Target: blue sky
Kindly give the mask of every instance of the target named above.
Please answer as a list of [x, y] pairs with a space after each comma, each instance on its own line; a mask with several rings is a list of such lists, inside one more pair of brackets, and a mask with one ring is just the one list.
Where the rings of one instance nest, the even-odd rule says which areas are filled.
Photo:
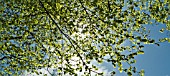
[[[136, 66], [136, 67], [138, 71], [142, 69], [146, 70], [145, 71], [145, 76], [170, 76], [170, 58], [169, 60], [170, 56], [170, 43], [166, 42], [162, 42], [164, 43], [160, 43], [160, 46], [158, 46], [154, 44], [145, 44], [145, 46], [143, 50], [145, 51], [145, 54], [136, 56], [135, 58], [137, 61], [137, 63], [133, 65]], [[166, 28], [166, 25], [161, 24], [157, 25], [153, 24], [154, 25], [146, 25], [144, 26], [148, 27], [146, 28], [151, 30], [150, 35], [150, 37], [156, 39], [154, 40], [158, 41], [160, 37], [161, 38], [168, 37], [167, 34], [168, 31], [164, 31], [164, 33], [160, 33], [159, 30], [163, 28]], [[105, 68], [108, 72], [114, 70], [118, 73], [116, 75], [117, 76], [128, 76], [124, 73], [119, 73], [120, 72], [116, 69], [113, 69], [113, 66], [112, 65], [107, 63], [108, 62], [104, 62], [104, 63], [99, 66], [101, 66]], [[124, 65], [124, 67], [128, 67], [128, 65]], [[136, 76], [137, 76], [137, 74], [133, 75]]]
[[[160, 46], [152, 45], [145, 45], [144, 49], [145, 53], [146, 54], [142, 55], [136, 57], [137, 61], [136, 66], [138, 67], [136, 68], [143, 69], [145, 70], [145, 75], [148, 76], [170, 76], [170, 58], [169, 60], [170, 56], [170, 44], [167, 42], [162, 42], [164, 43], [160, 43]], [[158, 40], [160, 38], [167, 37], [167, 36], [166, 32], [169, 32], [167, 31], [163, 32], [165, 33], [161, 33], [158, 31], [162, 28], [165, 28], [165, 25], [159, 24], [161, 25], [156, 26], [158, 25], [150, 25], [146, 26], [150, 29], [151, 29], [151, 37]]]
[[[137, 66], [136, 67], [138, 71], [142, 69], [146, 70], [145, 71], [145, 76], [170, 76], [170, 58], [169, 60], [170, 56], [170, 43], [166, 42], [162, 42], [164, 43], [160, 43], [160, 46], [158, 46], [154, 44], [145, 44], [145, 46], [143, 50], [145, 51], [145, 54], [136, 56], [135, 58], [137, 61], [137, 63], [133, 66]], [[167, 33], [168, 31], [163, 32], [165, 33], [160, 33], [159, 30], [163, 28], [166, 28], [166, 25], [161, 24], [157, 25], [153, 24], [154, 25], [146, 25], [144, 26], [148, 27], [146, 28], [151, 30], [150, 36], [156, 40], [157, 42], [159, 38], [169, 37], [167, 35]], [[117, 69], [118, 68], [114, 69], [113, 66], [113, 65], [106, 62], [105, 62], [102, 64], [98, 65], [99, 69], [103, 71], [103, 73], [104, 71], [106, 76], [110, 75], [106, 73], [108, 73], [112, 71], [113, 70], [117, 72], [116, 76], [126, 76], [128, 75], [124, 73], [120, 73]], [[130, 67], [126, 64], [122, 65], [125, 67]], [[92, 63], [95, 64], [96, 64], [96, 62]], [[133, 75], [136, 76], [137, 76], [137, 74]]]
[[[144, 49], [145, 53], [144, 55], [140, 55], [136, 56], [137, 63], [134, 65], [136, 66], [138, 70], [143, 69], [145, 70], [145, 76], [170, 76], [170, 58], [169, 60], [170, 56], [170, 44], [167, 42], [163, 42], [165, 43], [160, 43], [160, 46], [152, 45], [149, 44], [145, 45]], [[158, 31], [162, 28], [166, 28], [165, 25], [161, 24], [160, 25], [156, 26], [158, 25], [147, 25], [147, 28], [150, 29], [151, 29], [151, 37], [157, 40], [160, 38], [167, 37], [166, 32], [168, 31], [165, 31], [165, 33], [161, 33]], [[103, 64], [100, 65], [100, 66], [109, 72], [109, 71], [113, 70], [113, 66], [111, 64], [105, 63]], [[119, 73], [116, 75], [121, 76], [126, 76], [123, 72], [122, 74], [117, 71], [119, 70], [115, 70]], [[126, 9], [128, 8], [123, 8]]]
[[143, 55], [137, 56], [137, 62], [136, 64], [137, 68], [142, 69], [146, 70], [145, 71], [145, 76], [170, 76], [170, 54], [169, 56], [170, 52], [170, 44], [166, 43], [164, 43], [159, 46], [160, 47], [153, 45], [149, 45], [145, 46], [144, 51], [145, 49], [145, 54]]
[[[143, 50], [145, 51], [145, 54], [136, 56], [135, 58], [137, 61], [137, 62], [134, 66], [136, 67], [138, 71], [142, 69], [146, 70], [145, 71], [145, 76], [170, 76], [170, 58], [169, 60], [170, 56], [170, 43], [166, 42], [162, 42], [164, 43], [160, 43], [160, 46], [158, 46], [154, 44], [145, 44], [145, 46]], [[154, 24], [152, 25], [143, 25], [146, 26], [148, 30], [149, 29], [151, 30], [150, 35], [150, 37], [155, 39], [156, 41], [157, 42], [159, 38], [169, 37], [167, 35], [167, 33], [169, 31], [164, 31], [164, 33], [160, 33], [159, 30], [163, 28], [166, 28], [166, 25], [160, 24], [158, 25]], [[105, 76], [110, 76], [110, 75], [106, 73], [108, 73], [112, 71], [113, 70], [117, 72], [116, 76], [126, 76], [128, 75], [124, 73], [120, 73], [117, 69], [118, 68], [114, 69], [113, 66], [113, 65], [106, 62], [105, 62], [102, 64], [98, 65], [99, 69], [104, 72], [105, 72]], [[126, 64], [122, 65], [125, 67], [130, 67]], [[133, 75], [136, 76], [137, 76], [137, 74]], [[94, 64], [96, 64], [95, 61]]]

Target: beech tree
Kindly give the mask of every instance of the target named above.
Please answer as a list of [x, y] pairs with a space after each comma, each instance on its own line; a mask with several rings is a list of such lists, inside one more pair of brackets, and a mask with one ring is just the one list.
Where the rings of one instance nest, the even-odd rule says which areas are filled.
[[[169, 19], [170, 11], [170, 2], [167, 0], [115, 0], [1, 0], [0, 3], [0, 69], [0, 75], [19, 75], [26, 71], [33, 73], [47, 75], [37, 71], [38, 69], [45, 68], [57, 68], [57, 72], [63, 72], [64, 75], [77, 75], [77, 71], [82, 72], [85, 76], [94, 73], [97, 75], [101, 75], [104, 73], [98, 71], [98, 66], [91, 64], [92, 59], [99, 63], [106, 62], [112, 63], [113, 67], [121, 72], [125, 72], [128, 76], [132, 76], [135, 72], [142, 76], [144, 75], [144, 70], [137, 70], [135, 66], [131, 65], [136, 63], [135, 57], [140, 54], [144, 54], [144, 50], [142, 49], [145, 45], [143, 44], [151, 44], [159, 46], [161, 41], [162, 42], [166, 41], [170, 42], [170, 38], [164, 38], [157, 41], [150, 37], [150, 30], [145, 29], [150, 25], [159, 25], [159, 23], [166, 24], [166, 27], [159, 30], [164, 33], [165, 30], [170, 30], [170, 23]], [[115, 76], [116, 72], [113, 70], [110, 74]], [[129, 64], [128, 68], [123, 65], [121, 64]], [[78, 58], [75, 61], [73, 57]], [[125, 43], [129, 43], [125, 45]]]

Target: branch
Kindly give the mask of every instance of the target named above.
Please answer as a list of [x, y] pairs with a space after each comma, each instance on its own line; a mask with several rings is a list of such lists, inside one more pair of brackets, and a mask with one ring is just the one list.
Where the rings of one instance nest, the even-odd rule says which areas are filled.
[[[39, 0], [40, 4], [42, 7], [43, 8], [45, 9], [43, 10], [45, 10], [47, 15], [49, 16], [52, 21], [56, 26], [57, 28], [60, 32], [62, 34], [67, 38], [73, 47], [77, 54], [80, 58], [81, 62], [82, 60], [83, 65], [85, 65], [85, 67], [88, 67], [84, 61], [80, 54], [74, 45], [71, 40], [72, 40], [74, 39], [72, 39], [66, 34], [62, 31], [56, 22], [52, 17], [45, 7], [44, 6], [42, 2]], [[99, 73], [90, 69], [91, 71], [99, 74]], [[86, 8], [84, 7], [83, 5], [84, 9]], [[87, 10], [86, 13], [88, 13]], [[79, 45], [78, 47], [80, 48]], [[89, 16], [89, 18], [90, 18], [90, 17]], [[76, 41], [74, 41], [74, 42], [75, 42]], [[77, 44], [77, 43], [76, 42], [76, 44]], [[58, 52], [59, 52], [59, 51], [58, 50]]]
[[109, 11], [111, 11], [110, 2], [109, 0], [108, 1], [108, 7]]
[[7, 58], [7, 56], [3, 56], [5, 57], [0, 58], [0, 60], [2, 60], [6, 58]]
[[[69, 40], [72, 45], [73, 46], [74, 46], [70, 40], [72, 38], [68, 38], [70, 37], [62, 31], [55, 21], [51, 16], [50, 14], [44, 6], [42, 2], [39, 0], [41, 6], [45, 9], [46, 13], [55, 24], [59, 30], [61, 34], [62, 34]], [[57, 51], [62, 58], [62, 55], [60, 51], [58, 49]], [[79, 57], [80, 55], [81, 60], [83, 60], [79, 53], [78, 54]], [[68, 64], [70, 63], [66, 60]], [[75, 51], [79, 52], [77, 50]], [[71, 68], [70, 65], [69, 68]]]
[[[9, 38], [9, 40], [20, 39], [24, 38], [23, 35], [22, 36], [18, 36], [14, 37], [15, 36], [10, 36], [4, 37], [4, 40], [8, 40]], [[28, 32], [32, 37], [27, 36], [26, 38], [28, 39], [32, 39], [35, 38], [35, 34], [34, 33], [29, 31], [30, 30], [25, 30], [25, 32]]]
[[51, 16], [50, 14], [44, 6], [40, 0], [39, 0], [42, 7], [45, 9], [46, 13], [55, 24], [59, 30], [61, 34], [63, 34], [69, 41], [78, 54], [78, 55], [83, 62], [84, 63], [83, 59], [82, 58], [73, 44], [70, 39], [71, 39], [68, 35], [63, 32], [55, 21]]
[[[11, 58], [9, 59], [13, 58], [17, 58], [17, 57], [13, 55], [9, 55], [11, 56], [5, 56], [1, 58], [0, 59], [1, 60], [5, 59], [6, 58]], [[18, 58], [18, 59], [22, 59], [20, 58]]]
[[49, 71], [48, 66], [46, 70], [50, 73], [49, 74], [52, 76], [53, 74]]
[[[127, 63], [131, 68], [132, 66], [128, 61]], [[138, 71], [135, 72], [138, 73], [139, 76], [140, 76], [140, 72]]]
[[81, 1], [82, 0], [79, 0], [80, 3], [84, 10], [85, 10], [86, 13], [86, 15], [87, 13], [90, 20], [91, 23], [91, 17], [89, 15], [90, 15], [87, 11], [87, 9], [86, 9]]
[[[87, 10], [91, 12], [94, 12], [84, 7], [83, 2], [82, 4], [81, 0], [79, 0], [83, 8], [86, 12], [86, 14], [90, 14], [87, 12]], [[98, 19], [105, 23], [108, 23], [102, 19], [101, 18], [97, 16]], [[108, 0], [108, 6], [110, 9], [111, 11], [110, 5]], [[91, 19], [89, 15], [88, 16], [91, 22]], [[110, 24], [113, 25], [115, 24]]]

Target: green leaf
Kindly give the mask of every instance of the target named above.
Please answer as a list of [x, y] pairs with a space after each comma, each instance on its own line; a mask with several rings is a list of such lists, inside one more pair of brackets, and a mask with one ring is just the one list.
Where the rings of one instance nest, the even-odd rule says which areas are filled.
[[118, 68], [118, 69], [120, 72], [121, 74], [123, 72], [123, 68], [121, 67]]
[[156, 41], [154, 40], [150, 40], [149, 43], [154, 43]]
[[147, 42], [147, 39], [141, 39], [141, 42]]
[[[52, 1], [48, 0], [44, 1], [40, 0], [39, 1], [33, 0], [22, 1], [16, 0], [11, 1], [7, 0], [2, 0], [4, 1], [0, 1], [0, 54], [4, 55], [0, 59], [1, 60], [0, 64], [6, 64], [10, 66], [0, 67], [6, 71], [10, 71], [13, 70], [19, 73], [25, 70], [33, 74], [35, 70], [47, 67], [52, 68], [58, 67], [58, 72], [63, 72], [64, 70], [64, 75], [71, 75], [76, 76], [75, 70], [76, 71], [84, 72], [86, 76], [90, 75], [90, 69], [97, 72], [98, 68], [94, 66], [91, 67], [89, 64], [95, 59], [99, 64], [106, 61], [111, 62], [115, 69], [126, 71], [127, 75], [131, 75], [130, 73], [134, 74], [135, 69], [131, 67], [123, 66], [122, 63], [127, 63], [132, 64], [136, 63], [135, 57], [139, 54], [144, 54], [144, 51], [141, 51], [144, 46], [142, 44], [155, 44], [159, 46], [161, 45], [160, 42], [170, 41], [169, 37], [159, 39], [160, 41], [156, 44], [150, 32], [154, 32], [156, 30], [150, 30], [148, 23], [156, 24], [158, 23], [166, 25], [166, 28], [161, 28], [160, 32], [164, 32], [170, 28], [170, 21], [166, 19], [170, 16], [167, 13], [170, 9], [165, 7], [170, 7], [169, 5], [167, 5], [168, 0], [164, 2], [160, 2], [159, 0], [149, 2], [150, 6], [146, 5], [147, 0], [142, 0], [142, 2], [129, 0], [124, 5], [124, 1], [120, 1], [116, 2], [112, 1], [84, 0], [74, 1], [76, 0], [54, 0]], [[147, 9], [150, 13], [140, 12]], [[121, 9], [124, 7], [128, 7], [130, 9]], [[61, 69], [61, 63], [65, 67]], [[124, 70], [123, 67], [127, 67], [129, 69]], [[9, 72], [4, 72], [7, 74], [12, 74]], [[81, 69], [86, 68], [85, 72]], [[151, 22], [151, 19], [156, 20]], [[135, 8], [141, 8], [139, 9], [133, 9]], [[39, 73], [36, 74], [41, 74], [41, 72]], [[123, 44], [127, 42], [127, 44]]]
[[38, 75], [39, 75], [38, 71], [35, 70], [34, 72]]
[[127, 72], [128, 76], [132, 76], [132, 73], [131, 72]]
[[119, 62], [118, 65], [120, 67], [122, 67], [123, 66], [121, 62]]
[[44, 74], [44, 76], [47, 76], [47, 74]]
[[144, 54], [144, 51], [139, 50], [137, 53], [138, 54]]
[[163, 27], [160, 31], [162, 34], [164, 32], [164, 28]]
[[156, 43], [154, 43], [158, 46], [160, 46], [160, 44]]
[[170, 42], [170, 37], [168, 40], [169, 44]]
[[111, 75], [115, 75], [116, 73], [117, 72], [113, 71], [112, 70]]
[[139, 72], [140, 74], [140, 76], [144, 76], [144, 70], [143, 69]]

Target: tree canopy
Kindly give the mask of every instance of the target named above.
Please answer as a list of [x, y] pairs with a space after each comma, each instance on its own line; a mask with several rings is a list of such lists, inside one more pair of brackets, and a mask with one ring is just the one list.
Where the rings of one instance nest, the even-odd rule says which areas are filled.
[[[167, 41], [170, 42], [170, 38], [164, 38], [157, 41], [150, 37], [150, 30], [146, 29], [149, 25], [159, 25], [161, 23], [166, 25], [166, 28], [160, 29], [160, 32], [164, 33], [164, 30], [170, 30], [170, 2], [167, 0], [101, 0], [1, 0], [0, 3], [0, 69], [0, 75], [17, 75], [21, 74], [26, 71], [38, 74], [44, 74], [36, 71], [44, 67], [53, 68], [57, 68], [57, 72], [64, 72], [64, 74], [77, 75], [77, 72], [83, 72], [83, 75], [89, 75], [93, 72], [97, 75], [102, 75], [103, 73], [98, 71], [98, 66], [91, 64], [92, 60], [99, 62], [97, 63], [107, 62], [112, 63], [113, 67], [121, 72], [125, 72], [128, 76], [132, 76], [132, 74], [137, 73], [142, 76], [144, 75], [144, 70], [138, 70], [132, 64], [136, 63], [135, 57], [140, 54], [144, 54], [144, 50], [142, 49], [145, 45], [143, 44], [153, 44], [159, 46], [159, 43]], [[122, 64], [127, 64], [130, 66], [126, 67]], [[112, 75], [117, 73], [113, 70]], [[76, 56], [77, 60], [73, 58]]]

